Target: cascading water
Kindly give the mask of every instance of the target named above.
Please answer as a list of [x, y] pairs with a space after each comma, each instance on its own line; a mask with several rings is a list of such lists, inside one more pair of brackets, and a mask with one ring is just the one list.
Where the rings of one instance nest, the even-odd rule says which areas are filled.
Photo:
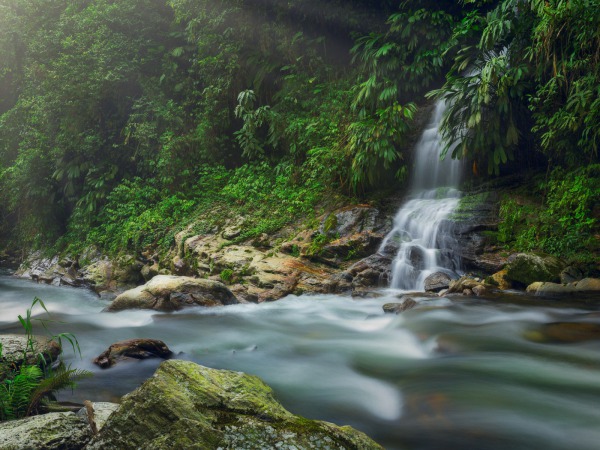
[[380, 248], [380, 253], [389, 253], [389, 249], [399, 247], [392, 265], [391, 288], [410, 290], [423, 290], [425, 278], [435, 272], [444, 272], [452, 275], [460, 270], [460, 259], [453, 255], [456, 242], [452, 235], [448, 218], [458, 205], [460, 194], [457, 188], [460, 181], [462, 163], [449, 157], [440, 160], [440, 152], [443, 146], [439, 128], [445, 108], [444, 102], [437, 102], [435, 106], [433, 118], [424, 131], [415, 148], [416, 162], [408, 201], [402, 206], [395, 217], [393, 230], [386, 236]]

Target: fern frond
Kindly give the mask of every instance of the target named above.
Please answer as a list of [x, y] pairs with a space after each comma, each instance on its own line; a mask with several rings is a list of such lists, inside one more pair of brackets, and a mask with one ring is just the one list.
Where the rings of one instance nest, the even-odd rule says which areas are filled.
[[41, 381], [35, 390], [31, 395], [27, 410], [26, 411], [26, 415], [30, 415], [37, 410], [42, 399], [61, 389], [70, 388], [74, 388], [77, 382], [85, 378], [91, 377], [93, 375], [90, 371], [79, 369], [71, 369], [62, 365], [61, 365], [51, 373], [48, 377]]

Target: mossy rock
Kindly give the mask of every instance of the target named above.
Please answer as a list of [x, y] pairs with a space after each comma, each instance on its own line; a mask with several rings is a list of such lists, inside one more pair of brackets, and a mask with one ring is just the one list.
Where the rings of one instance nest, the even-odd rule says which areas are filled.
[[522, 253], [509, 258], [509, 262], [505, 276], [506, 280], [523, 286], [527, 286], [537, 281], [546, 282], [560, 282], [560, 274], [566, 265], [556, 257], [540, 254], [532, 254]]
[[7, 450], [80, 450], [91, 437], [91, 431], [89, 425], [81, 418], [71, 412], [57, 412], [0, 423], [0, 449]]
[[293, 448], [314, 449], [382, 449], [362, 433], [348, 427], [339, 427], [330, 423], [305, 419], [288, 412], [275, 400], [271, 389], [258, 378], [239, 372], [212, 369], [189, 362], [177, 360], [163, 362], [154, 375], [135, 391], [124, 397], [120, 409], [111, 416], [101, 433], [87, 446], [88, 450], [115, 448], [123, 450], [143, 448], [157, 450], [176, 449], [251, 449], [268, 448], [289, 449]]

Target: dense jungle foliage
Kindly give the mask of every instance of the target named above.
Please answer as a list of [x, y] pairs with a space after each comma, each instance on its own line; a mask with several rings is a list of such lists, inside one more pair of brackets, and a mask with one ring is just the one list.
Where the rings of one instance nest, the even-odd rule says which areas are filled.
[[[537, 247], [560, 254], [577, 251], [577, 245], [587, 245], [596, 233], [599, 197], [598, 146], [600, 139], [600, 7], [599, 0], [463, 0], [450, 1], [300, 0], [289, 2], [269, 0], [0, 0], [0, 235], [14, 246], [76, 251], [93, 242], [108, 252], [143, 249], [150, 245], [171, 245], [174, 233], [192, 223], [209, 230], [216, 212], [250, 215], [253, 226], [242, 238], [274, 231], [301, 214], [309, 214], [330, 193], [361, 197], [378, 188], [396, 186], [410, 174], [410, 148], [420, 121], [432, 99], [445, 99], [449, 106], [443, 125], [449, 156], [466, 159], [476, 178], [523, 171], [545, 173], [539, 185], [535, 231], [528, 225], [500, 232], [507, 245]], [[504, 223], [523, 221], [523, 213], [506, 202], [503, 206]], [[536, 233], [536, 239], [516, 236], [519, 232]]]

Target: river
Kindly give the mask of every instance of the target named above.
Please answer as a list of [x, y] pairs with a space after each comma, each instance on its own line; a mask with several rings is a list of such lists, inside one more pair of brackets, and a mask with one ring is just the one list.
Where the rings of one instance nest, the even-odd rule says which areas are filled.
[[[377, 299], [356, 299], [340, 296], [290, 296], [274, 303], [236, 305], [216, 308], [195, 307], [171, 314], [147, 311], [101, 312], [108, 303], [87, 290], [43, 285], [2, 275], [0, 279], [0, 333], [20, 332], [16, 316], [24, 313], [35, 296], [42, 298], [51, 313], [53, 332], [66, 331], [76, 334], [81, 348], [81, 358], [65, 351], [66, 362], [95, 373], [93, 378], [81, 382], [74, 392], [63, 392], [61, 401], [115, 401], [151, 375], [161, 361], [155, 360], [122, 362], [112, 369], [100, 370], [90, 361], [116, 340], [138, 337], [161, 339], [175, 352], [177, 357], [215, 368], [236, 370], [258, 375], [273, 388], [278, 398], [290, 411], [312, 418], [347, 424], [363, 431], [389, 449], [597, 449], [600, 438], [600, 341], [594, 339], [576, 343], [541, 343], [526, 338], [538, 335], [542, 325], [559, 321], [600, 323], [599, 303], [580, 299], [568, 303], [534, 299], [518, 293], [492, 299], [460, 297], [418, 300], [420, 306], [401, 315], [383, 314], [382, 304], [395, 300], [400, 291], [384, 290]], [[37, 323], [37, 332], [43, 334], [43, 327]]]

